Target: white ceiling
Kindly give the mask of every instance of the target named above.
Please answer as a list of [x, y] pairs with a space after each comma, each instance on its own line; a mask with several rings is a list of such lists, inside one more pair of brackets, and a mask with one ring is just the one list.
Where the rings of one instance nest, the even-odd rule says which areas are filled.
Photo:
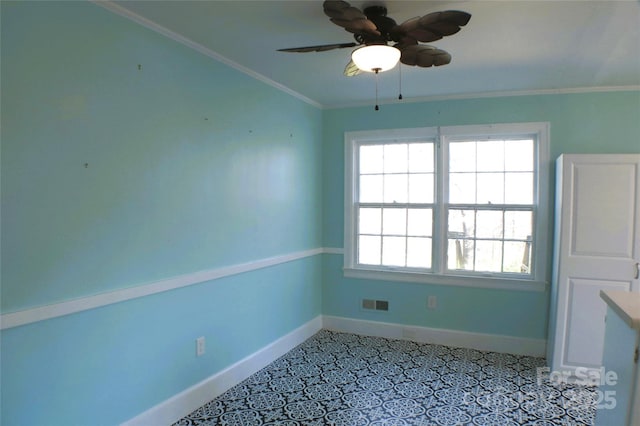
[[[449, 52], [454, 57], [450, 64], [435, 68], [402, 67], [402, 94], [405, 99], [420, 99], [563, 91], [640, 89], [640, 5], [639, 1], [484, 1], [350, 1], [351, 5], [362, 9], [371, 4], [385, 4], [389, 15], [399, 23], [411, 18], [442, 10], [461, 10], [471, 13], [471, 21], [460, 32], [430, 44]], [[108, 7], [215, 57], [221, 57], [229, 63], [285, 88], [324, 107], [372, 104], [375, 93], [374, 76], [368, 73], [354, 77], [345, 77], [342, 73], [352, 49], [305, 53], [282, 53], [276, 49], [353, 41], [352, 35], [329, 21], [322, 8], [322, 1], [112, 1]], [[395, 69], [379, 75], [380, 100], [391, 102], [398, 96], [399, 71]]]

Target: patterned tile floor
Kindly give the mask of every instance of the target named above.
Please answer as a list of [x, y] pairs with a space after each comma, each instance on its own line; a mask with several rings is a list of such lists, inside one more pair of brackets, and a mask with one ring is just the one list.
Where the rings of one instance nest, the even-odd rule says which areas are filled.
[[545, 365], [544, 359], [457, 348], [333, 332], [324, 329], [265, 368], [179, 421], [175, 425], [284, 425], [288, 426], [335, 425], [353, 426], [368, 425], [453, 425], [500, 426], [523, 425], [561, 425], [572, 426], [593, 424], [597, 397], [596, 388], [571, 385], [554, 385], [538, 379], [537, 368]]

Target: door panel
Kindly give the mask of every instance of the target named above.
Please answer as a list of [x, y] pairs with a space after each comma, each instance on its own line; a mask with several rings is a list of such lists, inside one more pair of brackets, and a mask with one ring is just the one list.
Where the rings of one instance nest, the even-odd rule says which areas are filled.
[[578, 164], [573, 167], [573, 189], [572, 200], [573, 220], [570, 255], [575, 256], [591, 256], [632, 259], [633, 251], [634, 222], [636, 205], [635, 192], [636, 168], [634, 164]]

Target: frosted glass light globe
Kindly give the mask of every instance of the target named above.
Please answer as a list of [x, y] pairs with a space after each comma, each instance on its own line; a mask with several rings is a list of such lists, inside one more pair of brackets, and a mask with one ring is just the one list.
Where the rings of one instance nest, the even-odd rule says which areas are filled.
[[400, 58], [400, 51], [395, 47], [384, 45], [367, 45], [354, 50], [352, 54], [352, 59], [355, 64], [360, 70], [368, 72], [382, 72], [393, 68], [398, 62]]

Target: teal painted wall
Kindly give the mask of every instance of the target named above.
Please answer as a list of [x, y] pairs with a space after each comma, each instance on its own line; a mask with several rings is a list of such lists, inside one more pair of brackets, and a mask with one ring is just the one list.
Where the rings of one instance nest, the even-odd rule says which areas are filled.
[[[318, 255], [310, 258], [167, 292], [2, 331], [2, 406], [1, 421], [3, 425], [115, 425], [129, 419], [166, 400], [250, 355], [320, 314], [320, 298], [321, 259]], [[200, 357], [195, 357], [195, 339], [201, 336], [206, 338], [206, 353]]]
[[321, 238], [319, 198], [321, 168], [315, 164], [320, 155], [321, 111], [181, 45], [92, 4], [57, 2], [50, 4], [2, 3], [2, 56], [2, 150], [3, 244], [12, 248], [4, 253], [2, 310], [6, 312], [138, 284], [181, 274], [319, 246]]
[[[185, 274], [243, 263], [321, 246], [321, 110], [89, 2], [1, 2], [1, 78], [2, 314], [135, 286]], [[138, 414], [236, 362], [321, 314], [321, 255], [194, 286], [2, 331], [1, 424], [6, 425], [31, 424], [117, 424]], [[195, 358], [195, 339], [201, 335], [207, 338], [207, 355]]]
[[[343, 247], [344, 169], [344, 132], [362, 130], [521, 122], [550, 122], [550, 153], [552, 162], [562, 153], [640, 153], [640, 91], [602, 93], [526, 96], [426, 102], [385, 105], [376, 113], [372, 107], [337, 109], [327, 110], [323, 116], [324, 146], [323, 233], [325, 247]], [[342, 255], [324, 255], [323, 314], [411, 325], [540, 339], [546, 338], [549, 294], [545, 292], [524, 292], [344, 278], [342, 274]], [[390, 300], [389, 313], [368, 312], [360, 309], [360, 301], [364, 298]], [[426, 309], [428, 295], [438, 296], [438, 309], [433, 311]], [[549, 202], [553, 208], [554, 178], [552, 173], [547, 193]], [[551, 261], [552, 230], [550, 229], [548, 252]], [[550, 210], [548, 218], [551, 229], [554, 220]]]

